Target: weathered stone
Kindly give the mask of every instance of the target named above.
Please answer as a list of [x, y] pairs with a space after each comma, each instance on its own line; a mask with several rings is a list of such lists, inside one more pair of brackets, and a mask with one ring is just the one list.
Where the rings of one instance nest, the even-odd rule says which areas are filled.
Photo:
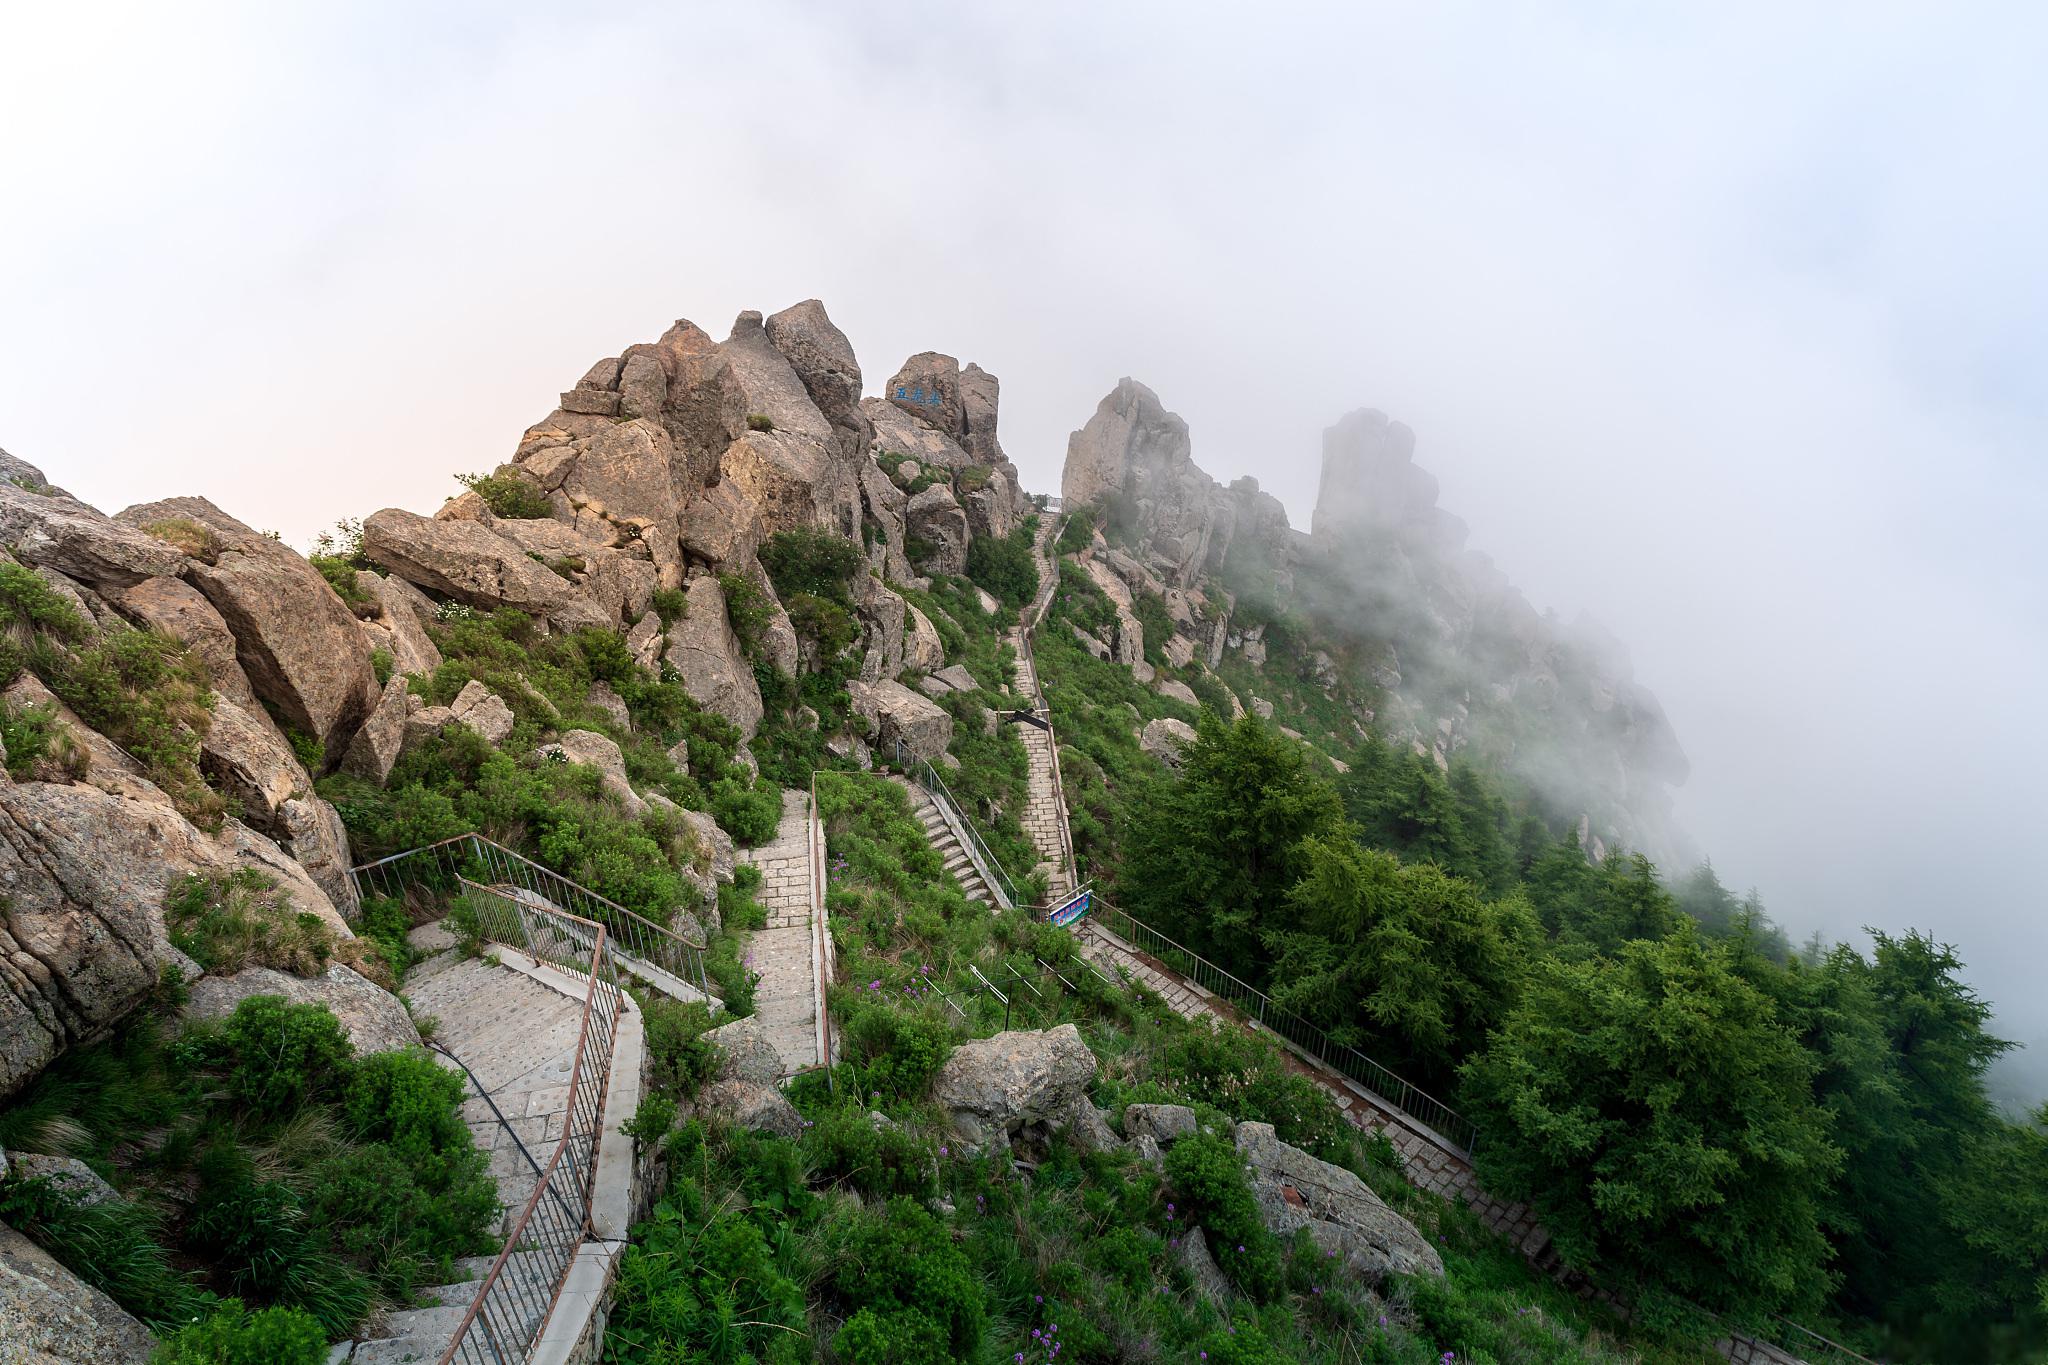
[[647, 803], [633, 790], [627, 775], [622, 752], [616, 742], [597, 732], [578, 729], [563, 733], [556, 742], [542, 747], [540, 751], [544, 756], [560, 756], [562, 761], [595, 768], [603, 775], [602, 788], [616, 800], [628, 815], [636, 818], [647, 811]]
[[609, 683], [599, 680], [592, 685], [587, 698], [590, 704], [603, 711], [621, 730], [630, 731], [632, 727], [630, 710], [627, 703]]
[[847, 685], [854, 713], [875, 724], [874, 741], [880, 752], [893, 758], [898, 744], [908, 757], [934, 760], [945, 753], [951, 741], [954, 725], [949, 714], [918, 693], [890, 678], [869, 682], [852, 682]]
[[764, 536], [759, 509], [735, 483], [723, 481], [700, 492], [683, 510], [680, 521], [681, 549], [715, 567], [743, 564], [753, 558]]
[[1250, 698], [1249, 705], [1251, 712], [1263, 720], [1272, 720], [1274, 713], [1274, 706], [1270, 701], [1255, 695]]
[[25, 1180], [42, 1179], [74, 1204], [90, 1207], [119, 1200], [119, 1193], [84, 1162], [73, 1157], [35, 1153], [17, 1152], [11, 1162], [17, 1178]]
[[151, 577], [176, 577], [181, 571], [186, 556], [174, 546], [66, 497], [48, 497], [30, 491], [9, 480], [0, 480], [0, 541], [10, 546], [15, 557], [26, 564], [51, 568], [102, 591], [117, 591]]
[[1193, 742], [1196, 736], [1195, 728], [1185, 722], [1170, 718], [1160, 718], [1147, 723], [1140, 736], [1140, 749], [1174, 768], [1179, 768], [1185, 748]]
[[183, 1016], [189, 1020], [214, 1020], [227, 1018], [243, 1000], [259, 995], [278, 995], [295, 1004], [319, 1004], [334, 1014], [359, 1055], [421, 1046], [421, 1039], [403, 1003], [393, 994], [381, 988], [348, 966], [332, 963], [321, 976], [307, 978], [265, 967], [250, 967], [228, 976], [205, 976], [192, 985]]
[[1141, 533], [1143, 553], [1166, 564], [1174, 586], [1186, 588], [1207, 562], [1213, 539], [1228, 543], [1235, 518], [1235, 501], [1193, 463], [1186, 422], [1165, 410], [1152, 390], [1126, 377], [1103, 401], [1085, 426], [1071, 435], [1062, 480], [1062, 494], [1068, 508], [1100, 502], [1113, 495], [1127, 495], [1143, 508]]
[[743, 1129], [796, 1140], [802, 1135], [804, 1121], [785, 1096], [772, 1085], [737, 1079], [726, 1079], [714, 1083], [703, 1090], [694, 1103], [695, 1112], [708, 1117], [716, 1116]]
[[1071, 1022], [1048, 1031], [1012, 1031], [965, 1043], [954, 1049], [932, 1083], [932, 1100], [947, 1112], [949, 1125], [966, 1141], [976, 1146], [1006, 1147], [1011, 1136], [1027, 1126], [1071, 1116], [1076, 1100], [1085, 1103], [1085, 1091], [1096, 1075], [1096, 1059]]
[[715, 1044], [720, 1049], [720, 1061], [715, 1080], [736, 1079], [766, 1086], [775, 1086], [782, 1072], [783, 1060], [768, 1036], [765, 1026], [755, 1017], [746, 1017], [707, 1031], [702, 1036], [704, 1041]]
[[917, 480], [923, 472], [923, 468], [917, 460], [905, 458], [890, 473], [891, 481], [900, 488], [906, 488]]
[[1179, 1139], [1195, 1135], [1200, 1130], [1197, 1117], [1193, 1108], [1172, 1104], [1131, 1104], [1126, 1107], [1124, 1117], [1125, 1132], [1134, 1138], [1143, 1135], [1151, 1137], [1163, 1147], [1170, 1146]]
[[352, 861], [346, 830], [338, 812], [330, 803], [316, 795], [308, 794], [284, 802], [279, 809], [282, 845], [342, 916], [353, 919], [358, 909], [358, 897], [348, 873]]
[[147, 1365], [157, 1346], [151, 1333], [102, 1292], [85, 1284], [41, 1247], [13, 1229], [0, 1224], [0, 1359], [12, 1365]]
[[515, 727], [516, 719], [509, 705], [480, 681], [472, 679], [460, 691], [450, 706], [453, 721], [466, 725], [494, 745], [503, 743]]
[[[0, 449], [0, 481], [38, 496], [77, 501], [72, 493], [52, 484], [41, 469], [29, 462]], [[4, 1173], [4, 1167], [0, 1167], [0, 1173]]]
[[872, 682], [896, 677], [906, 665], [906, 630], [909, 608], [906, 600], [872, 576], [862, 575], [854, 585], [856, 611], [865, 632], [865, 647], [860, 677], [863, 681]]
[[251, 708], [257, 705], [256, 695], [238, 659], [236, 641], [223, 618], [202, 593], [178, 578], [152, 577], [113, 593], [112, 600], [121, 613], [138, 626], [159, 631], [181, 642], [205, 663], [215, 692]]
[[343, 769], [382, 786], [388, 779], [403, 750], [411, 698], [404, 677], [394, 676], [387, 685], [378, 703], [351, 742], [342, 760]]
[[977, 463], [995, 467], [1007, 462], [997, 437], [999, 397], [999, 380], [976, 364], [970, 362], [960, 373], [959, 383], [962, 405], [963, 446]]
[[957, 358], [936, 352], [926, 352], [910, 357], [889, 381], [884, 390], [884, 398], [908, 415], [957, 440], [966, 431], [965, 408], [961, 392], [961, 376]]
[[434, 604], [412, 584], [395, 575], [381, 575], [368, 570], [358, 573], [358, 581], [379, 603], [379, 622], [390, 634], [394, 673], [399, 675], [428, 674], [442, 663], [442, 655], [427, 631], [434, 617]]
[[903, 642], [903, 668], [928, 673], [938, 672], [944, 662], [944, 649], [942, 640], [932, 622], [913, 605], [906, 604], [906, 611]]
[[343, 938], [350, 932], [328, 895], [278, 846], [230, 818], [217, 836], [202, 835], [158, 791], [137, 779], [132, 795], [118, 796], [87, 785], [0, 781], [0, 883], [8, 904], [0, 930], [0, 1096], [13, 1091], [65, 1047], [93, 1035], [129, 1010], [156, 986], [161, 968], [183, 958], [170, 946], [162, 918], [166, 891], [181, 876], [251, 867], [273, 876], [299, 911], [316, 914]]
[[676, 670], [687, 692], [702, 705], [740, 727], [744, 737], [751, 738], [763, 715], [763, 704], [752, 669], [729, 622], [724, 594], [716, 578], [706, 575], [690, 581], [687, 590], [687, 611], [669, 629], [664, 657]]
[[862, 376], [853, 348], [843, 332], [831, 322], [821, 302], [811, 298], [765, 319], [767, 338], [788, 361], [818, 411], [829, 421], [838, 435], [840, 448], [849, 459], [864, 452], [872, 430], [860, 407]]
[[276, 540], [258, 533], [203, 498], [176, 498], [123, 510], [120, 521], [142, 526], [168, 517], [195, 522], [210, 529], [219, 544], [209, 559], [193, 557], [184, 562], [184, 575], [215, 608], [236, 640], [237, 657], [257, 696], [277, 709], [285, 723], [308, 732], [337, 754], [375, 699], [377, 688], [368, 645], [352, 613], [309, 561]]
[[242, 816], [251, 825], [277, 838], [285, 835], [280, 813], [286, 801], [309, 794], [313, 783], [291, 747], [264, 713], [252, 710], [224, 696], [216, 696], [211, 723], [200, 744], [200, 768], [210, 782], [235, 802]]
[[934, 674], [956, 691], [979, 691], [980, 684], [964, 666], [956, 664], [939, 670]]
[[935, 573], [957, 574], [965, 572], [969, 530], [966, 515], [959, 505], [950, 487], [944, 484], [935, 484], [910, 499], [906, 511], [906, 535], [926, 541], [933, 548], [919, 567]]
[[1167, 680], [1156, 683], [1155, 689], [1160, 695], [1190, 706], [1200, 706], [1200, 699], [1188, 685], [1177, 680]]
[[638, 418], [660, 419], [667, 395], [667, 378], [662, 366], [652, 354], [640, 353], [628, 356], [625, 360], [619, 378], [619, 415], [628, 420]]
[[513, 541], [474, 521], [429, 519], [400, 509], [383, 509], [363, 522], [363, 552], [374, 562], [409, 581], [485, 611], [505, 606], [544, 615], [565, 605], [571, 588], [561, 577], [528, 556]]
[[1083, 1152], [1095, 1153], [1112, 1151], [1120, 1145], [1103, 1112], [1083, 1095], [1077, 1098], [1057, 1125]]
[[1077, 640], [1089, 654], [1100, 660], [1108, 660], [1112, 654], [1108, 645], [1077, 625], [1068, 624]]
[[736, 846], [732, 837], [707, 812], [679, 809], [679, 818], [691, 830], [699, 850], [706, 859], [706, 870], [716, 881], [728, 882], [732, 880], [737, 863]]
[[1444, 1274], [1441, 1257], [1413, 1225], [1386, 1206], [1357, 1175], [1277, 1140], [1269, 1123], [1241, 1122], [1234, 1129], [1235, 1144], [1246, 1162], [1253, 1193], [1268, 1228], [1284, 1239], [1305, 1226], [1322, 1249], [1337, 1252], [1349, 1272], [1375, 1282], [1388, 1274]]
[[917, 680], [916, 687], [927, 695], [935, 699], [951, 694], [955, 690], [946, 681], [935, 676], [928, 676]]
[[1177, 1235], [1176, 1256], [1189, 1275], [1197, 1292], [1212, 1304], [1223, 1307], [1232, 1297], [1232, 1288], [1208, 1249], [1202, 1228], [1191, 1226]]

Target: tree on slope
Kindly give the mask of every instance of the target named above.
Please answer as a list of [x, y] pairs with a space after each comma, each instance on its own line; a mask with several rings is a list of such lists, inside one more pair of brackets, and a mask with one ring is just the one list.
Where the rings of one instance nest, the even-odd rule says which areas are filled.
[[1664, 940], [1629, 942], [1611, 958], [1547, 962], [1485, 1052], [1464, 1067], [1466, 1109], [1480, 1126], [1475, 1163], [1486, 1188], [1534, 1206], [1568, 1263], [1628, 1292], [1649, 1317], [1678, 1312], [1672, 1294], [1740, 1315], [1812, 1309], [1832, 1287], [1821, 1223], [1822, 1198], [1842, 1159], [1810, 1090], [1815, 1063], [1779, 1019], [1769, 999], [1730, 970], [1724, 950], [1706, 943], [1688, 922]]

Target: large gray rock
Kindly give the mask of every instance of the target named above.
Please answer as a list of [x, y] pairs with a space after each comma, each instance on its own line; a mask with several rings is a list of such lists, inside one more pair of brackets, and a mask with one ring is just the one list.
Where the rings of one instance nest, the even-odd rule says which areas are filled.
[[80, 1159], [66, 1156], [16, 1152], [11, 1163], [15, 1177], [25, 1180], [42, 1179], [75, 1204], [91, 1207], [119, 1199], [118, 1192]]
[[287, 801], [311, 797], [312, 781], [290, 746], [265, 714], [222, 696], [216, 696], [211, 725], [201, 739], [200, 768], [211, 783], [234, 801], [244, 821], [267, 834], [281, 838], [287, 835], [281, 813]]
[[0, 1224], [0, 1360], [12, 1365], [147, 1365], [157, 1345], [151, 1333], [102, 1292], [85, 1284], [43, 1249], [13, 1229]]
[[952, 689], [958, 691], [978, 691], [981, 685], [964, 666], [958, 664], [937, 670], [933, 675], [945, 683]]
[[341, 761], [344, 769], [381, 786], [386, 783], [404, 748], [407, 721], [415, 705], [404, 676], [393, 676], [385, 688], [378, 703], [352, 740]]
[[328, 801], [309, 793], [284, 802], [278, 813], [284, 830], [279, 839], [283, 847], [341, 915], [352, 920], [358, 909], [358, 896], [348, 873], [352, 863], [347, 833], [338, 811]]
[[1142, 751], [1177, 769], [1181, 766], [1183, 752], [1197, 738], [1194, 727], [1178, 719], [1162, 718], [1147, 722], [1140, 735], [1140, 744]]
[[1133, 1139], [1148, 1135], [1162, 1147], [1170, 1146], [1181, 1138], [1195, 1135], [1199, 1130], [1198, 1120], [1192, 1107], [1172, 1104], [1131, 1104], [1126, 1107], [1124, 1118], [1125, 1131]]
[[1224, 1306], [1233, 1296], [1232, 1287], [1209, 1251], [1202, 1228], [1189, 1226], [1175, 1235], [1174, 1255], [1187, 1272], [1197, 1292], [1212, 1304]]
[[876, 751], [893, 760], [899, 743], [906, 756], [933, 761], [946, 752], [953, 734], [953, 720], [948, 713], [917, 692], [892, 679], [885, 678], [872, 682], [853, 681], [847, 685], [854, 713], [873, 723]]
[[434, 617], [434, 604], [413, 585], [397, 575], [383, 575], [367, 570], [358, 574], [358, 581], [379, 604], [379, 622], [389, 634], [395, 673], [399, 675], [430, 673], [442, 663], [442, 655], [428, 632]]
[[1189, 706], [1200, 706], [1200, 699], [1188, 685], [1177, 680], [1165, 680], [1156, 684], [1155, 690], [1161, 695]]
[[932, 622], [916, 607], [907, 603], [903, 640], [903, 668], [928, 673], [937, 673], [945, 662], [943, 642]]
[[634, 387], [621, 405], [621, 415], [633, 420], [601, 423], [591, 430], [566, 433], [560, 443], [527, 451], [519, 466], [555, 498], [558, 517], [595, 544], [628, 553], [643, 553], [669, 586], [679, 581], [678, 524], [681, 511], [674, 474], [674, 448], [657, 409], [667, 401], [665, 373], [652, 354], [628, 357], [629, 381]]
[[962, 406], [963, 437], [962, 444], [977, 464], [1001, 466], [1007, 461], [997, 437], [999, 397], [999, 380], [976, 364], [970, 362], [960, 373], [959, 384]]
[[[0, 448], [0, 480], [23, 490], [45, 497], [78, 500], [70, 492], [54, 485], [48, 480], [41, 468]], [[0, 1167], [0, 1173], [4, 1173], [4, 1167]]]
[[383, 509], [363, 522], [363, 552], [375, 563], [410, 582], [484, 611], [506, 606], [544, 616], [567, 604], [571, 586], [560, 576], [528, 556], [516, 543], [475, 521], [431, 519], [400, 509]]
[[[706, 863], [704, 870], [718, 882], [731, 882], [737, 861], [735, 840], [706, 812], [685, 809], [678, 811], [678, 816], [691, 831]], [[687, 753], [679, 766], [687, 767]]]
[[715, 1078], [719, 1080], [736, 1079], [761, 1085], [774, 1086], [779, 1079], [784, 1065], [781, 1055], [770, 1039], [765, 1027], [758, 1018], [749, 1016], [704, 1032], [702, 1038], [720, 1048], [720, 1064]]
[[103, 592], [117, 591], [151, 577], [178, 575], [185, 557], [177, 548], [67, 497], [50, 497], [31, 492], [11, 480], [0, 480], [0, 538], [23, 563], [51, 568]]
[[703, 1090], [694, 1103], [694, 1112], [705, 1117], [717, 1116], [727, 1122], [752, 1131], [792, 1139], [800, 1138], [804, 1121], [785, 1096], [772, 1085], [739, 1079], [726, 1079], [714, 1083]]
[[769, 340], [788, 361], [817, 409], [833, 426], [843, 458], [854, 459], [864, 453], [873, 428], [860, 410], [862, 375], [853, 348], [843, 332], [829, 319], [822, 303], [812, 298], [768, 317], [764, 325]]
[[182, 575], [210, 601], [233, 635], [240, 663], [258, 697], [274, 706], [285, 722], [312, 735], [337, 754], [378, 693], [369, 646], [353, 614], [310, 562], [280, 542], [257, 532], [203, 498], [183, 497], [127, 508], [118, 519], [130, 525], [150, 525], [170, 518], [197, 523], [212, 532], [216, 546], [204, 557], [185, 558]]
[[724, 594], [717, 579], [706, 574], [688, 583], [686, 614], [670, 627], [664, 659], [675, 668], [686, 690], [697, 702], [738, 726], [745, 737], [752, 738], [765, 710], [752, 669], [730, 624]]
[[[516, 718], [508, 703], [478, 680], [473, 679], [464, 686], [450, 705], [451, 720], [469, 727], [493, 745], [504, 743], [516, 724]], [[408, 725], [420, 721], [427, 713], [423, 711], [409, 718]]]
[[332, 963], [321, 977], [305, 978], [266, 967], [250, 967], [229, 976], [205, 976], [191, 986], [183, 1017], [194, 1022], [228, 1018], [242, 1001], [257, 995], [280, 995], [293, 1004], [319, 1004], [334, 1014], [359, 1055], [422, 1046], [419, 1034], [401, 1000], [347, 966]]
[[139, 779], [129, 779], [128, 794], [119, 795], [87, 785], [0, 781], [0, 893], [7, 897], [7, 914], [0, 918], [0, 1096], [12, 1092], [63, 1049], [96, 1034], [138, 1004], [157, 984], [162, 968], [185, 963], [167, 939], [162, 909], [168, 887], [187, 873], [222, 873], [249, 866], [273, 876], [299, 910], [318, 915], [341, 938], [351, 933], [326, 892], [275, 844], [230, 818], [217, 835], [205, 835], [177, 812], [163, 794]]
[[932, 1100], [947, 1113], [949, 1124], [962, 1140], [978, 1148], [1007, 1146], [1012, 1136], [1029, 1126], [1069, 1120], [1077, 1103], [1086, 1104], [1086, 1091], [1096, 1074], [1096, 1059], [1071, 1022], [1047, 1031], [1013, 1031], [962, 1044], [953, 1051], [932, 1083]]
[[1305, 1227], [1322, 1250], [1336, 1253], [1349, 1273], [1375, 1282], [1389, 1274], [1444, 1274], [1440, 1257], [1413, 1225], [1386, 1206], [1357, 1175], [1278, 1140], [1270, 1124], [1245, 1122], [1235, 1125], [1234, 1138], [1266, 1226], [1284, 1239]]
[[1114, 495], [1127, 495], [1145, 510], [1140, 536], [1145, 557], [1163, 565], [1173, 586], [1187, 588], [1208, 561], [1213, 540], [1228, 544], [1236, 516], [1234, 500], [1193, 463], [1187, 425], [1179, 416], [1165, 410], [1152, 390], [1126, 377], [1104, 398], [1087, 424], [1071, 435], [1062, 478], [1062, 496], [1069, 509], [1100, 502]]
[[[966, 431], [965, 406], [961, 389], [961, 372], [956, 358], [936, 352], [926, 352], [911, 356], [889, 381], [883, 396], [906, 414], [956, 439]], [[994, 405], [991, 392], [984, 395]]]
[[925, 540], [932, 548], [927, 557], [918, 566], [933, 573], [958, 574], [965, 572], [969, 530], [967, 518], [950, 487], [944, 484], [935, 484], [910, 499], [906, 511], [906, 536]]

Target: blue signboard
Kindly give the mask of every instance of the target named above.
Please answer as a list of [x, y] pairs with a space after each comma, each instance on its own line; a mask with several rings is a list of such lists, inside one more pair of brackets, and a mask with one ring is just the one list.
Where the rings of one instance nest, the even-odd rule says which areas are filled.
[[1078, 921], [1086, 916], [1092, 903], [1092, 888], [1085, 888], [1066, 902], [1052, 910], [1048, 918], [1049, 925], [1056, 927], [1063, 927]]

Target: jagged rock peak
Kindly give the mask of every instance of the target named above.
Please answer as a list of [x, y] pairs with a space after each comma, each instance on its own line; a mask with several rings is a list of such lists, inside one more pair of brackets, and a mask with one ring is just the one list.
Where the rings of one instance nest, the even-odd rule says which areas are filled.
[[1311, 534], [1320, 538], [1388, 532], [1432, 535], [1444, 548], [1457, 548], [1465, 539], [1464, 523], [1437, 508], [1438, 479], [1414, 463], [1415, 434], [1408, 426], [1375, 409], [1354, 410], [1325, 430], [1318, 500], [1311, 521]]

